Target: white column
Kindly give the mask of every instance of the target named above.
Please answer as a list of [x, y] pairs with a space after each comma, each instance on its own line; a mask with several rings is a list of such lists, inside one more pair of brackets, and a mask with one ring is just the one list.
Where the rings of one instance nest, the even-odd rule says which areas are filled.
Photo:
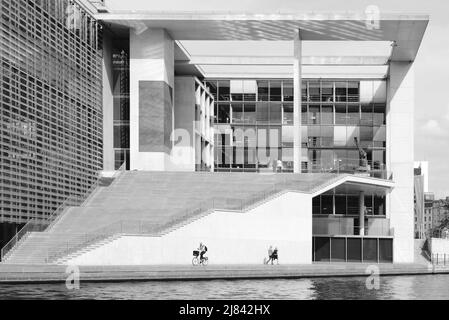
[[301, 90], [302, 76], [301, 68], [302, 52], [302, 43], [299, 30], [295, 33], [294, 46], [294, 60], [293, 64], [294, 84], [294, 146], [294, 157], [293, 155], [294, 163], [294, 173], [300, 173], [301, 171], [301, 129], [301, 112], [302, 94]]
[[365, 234], [365, 203], [364, 198], [365, 194], [362, 190], [359, 195], [359, 234], [360, 236], [364, 236]]
[[[130, 30], [130, 154], [131, 170], [149, 170], [162, 171], [166, 170], [170, 163], [170, 145], [167, 138], [173, 131], [174, 58], [174, 42], [164, 29], [144, 29], [142, 30]], [[171, 100], [171, 117], [169, 108], [164, 101]], [[168, 94], [171, 89], [172, 97]]]
[[413, 171], [414, 149], [414, 75], [412, 62], [396, 62], [392, 61], [390, 65], [390, 75], [388, 83], [387, 100], [387, 160], [388, 170], [392, 171], [395, 183], [395, 187], [387, 198], [387, 203], [388, 213], [391, 223], [391, 227], [394, 228], [394, 239], [393, 254], [395, 263], [408, 263], [414, 261], [414, 175]]

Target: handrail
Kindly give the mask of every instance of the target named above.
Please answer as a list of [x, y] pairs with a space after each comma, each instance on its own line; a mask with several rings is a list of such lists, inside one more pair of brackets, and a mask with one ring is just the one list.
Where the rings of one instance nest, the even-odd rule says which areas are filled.
[[[258, 203], [262, 203], [275, 196], [288, 191], [295, 191], [295, 181], [288, 181], [285, 177], [284, 180], [276, 183], [262, 191], [256, 193], [251, 197], [244, 199], [237, 199], [218, 197], [203, 201], [191, 208], [186, 209], [184, 213], [179, 215], [174, 219], [162, 225], [157, 225], [150, 221], [140, 220], [123, 220], [117, 221], [106, 226], [85, 234], [81, 238], [85, 240], [80, 242], [78, 238], [63, 244], [58, 248], [53, 248], [52, 251], [47, 253], [47, 262], [54, 262], [60, 259], [76, 252], [90, 245], [114, 236], [118, 234], [131, 234], [160, 236], [185, 225], [194, 220], [196, 220], [209, 214], [213, 211], [238, 211], [243, 212], [253, 207]], [[302, 181], [303, 187], [305, 182], [310, 193], [313, 193], [320, 188], [334, 183], [336, 181], [342, 179], [345, 175], [340, 175], [317, 186], [313, 180], [309, 181]]]
[[[52, 227], [61, 218], [62, 214], [67, 207], [80, 206], [82, 205], [92, 196], [93, 192], [98, 186], [100, 182], [100, 178], [98, 176], [97, 179], [89, 189], [80, 196], [78, 195], [71, 195], [65, 200], [51, 213], [43, 220], [34, 218], [27, 222], [12, 238], [1, 250], [0, 253], [1, 261], [4, 261], [9, 252], [21, 241], [28, 232], [42, 232]], [[114, 179], [120, 175], [126, 168], [126, 160], [116, 173], [113, 176]]]

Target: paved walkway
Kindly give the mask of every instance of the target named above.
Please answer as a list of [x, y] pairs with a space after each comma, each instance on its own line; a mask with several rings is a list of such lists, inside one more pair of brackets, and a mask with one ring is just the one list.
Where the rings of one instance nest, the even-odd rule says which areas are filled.
[[[142, 281], [165, 280], [201, 280], [224, 279], [260, 279], [293, 278], [329, 277], [344, 276], [367, 276], [367, 269], [371, 264], [318, 263], [310, 265], [241, 265], [232, 266], [214, 265], [205, 267], [181, 266], [112, 266], [86, 266], [80, 267], [80, 280], [94, 282], [119, 281]], [[0, 283], [28, 283], [63, 282], [67, 279], [66, 266], [50, 265], [0, 265]], [[449, 273], [449, 266], [445, 268], [435, 268], [430, 265], [420, 264], [373, 264], [379, 267], [380, 275], [399, 275]]]

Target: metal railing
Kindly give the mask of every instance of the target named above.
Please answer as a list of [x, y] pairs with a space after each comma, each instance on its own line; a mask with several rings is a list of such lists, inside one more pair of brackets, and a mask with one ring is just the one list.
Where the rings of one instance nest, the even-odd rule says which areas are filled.
[[[93, 185], [83, 194], [81, 196], [77, 195], [70, 195], [60, 206], [47, 216], [44, 220], [35, 218], [27, 222], [0, 251], [1, 261], [5, 261], [8, 255], [15, 246], [23, 239], [25, 239], [27, 234], [31, 232], [43, 232], [53, 227], [62, 216], [62, 213], [69, 207], [74, 207], [83, 205], [92, 195], [94, 190], [97, 188], [100, 182], [100, 178], [97, 178]], [[112, 178], [118, 177], [126, 168], [126, 162], [115, 172]]]
[[449, 266], [449, 254], [432, 254], [431, 257], [431, 263], [436, 266]]
[[[360, 236], [361, 227], [354, 224], [354, 218], [337, 217], [319, 218], [314, 217], [312, 225], [313, 233], [314, 236], [318, 235], [333, 236]], [[362, 236], [371, 236], [375, 237], [382, 236], [394, 236], [394, 228], [390, 228], [390, 221], [387, 219], [379, 219], [377, 224], [369, 225], [365, 225]]]
[[[46, 255], [46, 262], [51, 263], [55, 262], [79, 251], [84, 248], [120, 234], [127, 234], [157, 236], [161, 236], [186, 225], [209, 214], [213, 211], [236, 211], [243, 212], [270, 199], [277, 197], [286, 192], [295, 191], [295, 181], [289, 181], [286, 176], [283, 181], [276, 183], [268, 188], [244, 199], [237, 199], [220, 197], [216, 197], [199, 203], [193, 207], [185, 210], [165, 224], [159, 224], [154, 222], [142, 220], [121, 220], [113, 223], [107, 226], [82, 235], [77, 235], [72, 239], [57, 246], [48, 251]], [[310, 193], [314, 193], [318, 189], [331, 184], [344, 177], [339, 176], [325, 182], [325, 183], [318, 185], [312, 181], [302, 181], [302, 189], [308, 189]]]
[[365, 174], [370, 177], [375, 178], [387, 180], [393, 180], [393, 172], [386, 170], [386, 165], [375, 161], [367, 161], [368, 166], [364, 168], [359, 166], [359, 159], [347, 158], [342, 158], [340, 159], [335, 159], [329, 162], [314, 161], [310, 163], [308, 167], [305, 171], [312, 173], [335, 173], [339, 174], [343, 173], [354, 174]]

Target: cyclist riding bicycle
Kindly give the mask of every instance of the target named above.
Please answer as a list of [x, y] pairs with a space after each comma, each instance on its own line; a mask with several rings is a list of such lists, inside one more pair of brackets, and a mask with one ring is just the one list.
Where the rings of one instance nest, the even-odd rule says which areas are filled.
[[201, 242], [199, 246], [198, 250], [200, 253], [200, 261], [203, 261], [204, 259], [204, 255], [207, 251], [208, 250], [206, 245], [205, 245]]

